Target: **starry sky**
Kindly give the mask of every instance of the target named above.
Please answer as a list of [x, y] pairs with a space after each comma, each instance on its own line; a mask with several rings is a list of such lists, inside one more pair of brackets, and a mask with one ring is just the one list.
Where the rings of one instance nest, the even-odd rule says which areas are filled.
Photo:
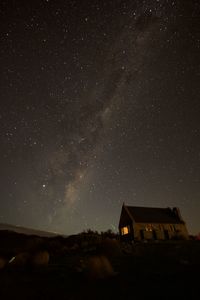
[[192, 0], [83, 0], [0, 0], [0, 218], [0, 222], [68, 234], [78, 233], [89, 228], [100, 231], [110, 229], [117, 230], [122, 203], [138, 206], [167, 207], [179, 206], [190, 233], [194, 234], [200, 231], [200, 34], [200, 2]]

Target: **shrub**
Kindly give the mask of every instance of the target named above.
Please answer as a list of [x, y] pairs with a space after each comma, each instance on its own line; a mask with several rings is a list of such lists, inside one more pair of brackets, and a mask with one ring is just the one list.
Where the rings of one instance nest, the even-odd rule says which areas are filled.
[[42, 237], [32, 236], [31, 237], [27, 239], [26, 246], [26, 251], [31, 252], [32, 252], [36, 251], [42, 247], [44, 243], [44, 239]]
[[0, 258], [0, 270], [4, 269], [7, 263], [7, 260], [5, 258], [1, 257]]
[[115, 233], [110, 229], [106, 230], [108, 231], [102, 232], [101, 231], [101, 236], [104, 238], [119, 239], [119, 235], [116, 233]]
[[115, 239], [105, 238], [107, 239], [103, 240], [99, 246], [99, 251], [103, 254], [109, 257], [118, 256], [122, 254], [121, 249], [119, 241]]
[[171, 238], [171, 240], [186, 240], [187, 238], [182, 234], [178, 232], [176, 235]]

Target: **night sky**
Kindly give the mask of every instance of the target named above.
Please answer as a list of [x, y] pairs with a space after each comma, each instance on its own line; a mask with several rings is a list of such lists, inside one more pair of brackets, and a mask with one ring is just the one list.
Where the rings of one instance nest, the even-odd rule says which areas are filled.
[[0, 222], [68, 234], [76, 233], [90, 228], [98, 231], [110, 229], [117, 230], [122, 203], [137, 206], [170, 207], [178, 206], [188, 226], [189, 232], [194, 234], [200, 231], [200, 16], [200, 1], [186, 0], [175, 1], [167, 0], [39, 0], [0, 0], [0, 218]]

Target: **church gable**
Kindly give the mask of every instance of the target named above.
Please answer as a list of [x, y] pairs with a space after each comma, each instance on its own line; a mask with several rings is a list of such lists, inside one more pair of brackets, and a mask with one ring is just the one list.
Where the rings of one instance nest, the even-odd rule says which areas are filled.
[[127, 206], [123, 204], [120, 218], [119, 227], [120, 236], [132, 240], [145, 240], [143, 239], [152, 240], [157, 240], [171, 239], [181, 237], [187, 239], [188, 237], [188, 232], [184, 221], [183, 220], [179, 209], [175, 207], [171, 209], [172, 208], [163, 208], [141, 207]]

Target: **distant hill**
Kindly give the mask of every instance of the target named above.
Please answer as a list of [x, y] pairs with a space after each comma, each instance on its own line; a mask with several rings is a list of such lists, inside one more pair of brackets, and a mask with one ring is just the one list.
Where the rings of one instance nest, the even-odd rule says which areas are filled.
[[29, 228], [18, 226], [7, 224], [1, 224], [0, 222], [0, 231], [6, 230], [7, 231], [11, 231], [28, 235], [36, 235], [42, 237], [52, 237], [56, 236], [61, 235], [61, 234], [54, 232], [50, 232], [38, 230], [30, 228]]

